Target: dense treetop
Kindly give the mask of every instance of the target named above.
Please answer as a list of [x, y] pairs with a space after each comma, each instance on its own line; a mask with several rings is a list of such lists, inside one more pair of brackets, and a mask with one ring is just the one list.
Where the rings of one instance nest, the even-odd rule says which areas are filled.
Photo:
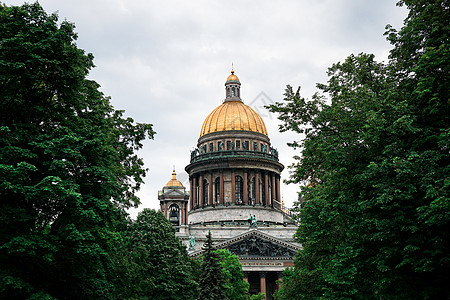
[[296, 205], [300, 224], [296, 237], [303, 247], [296, 257], [295, 268], [285, 272], [284, 288], [277, 294], [280, 299], [310, 299], [315, 297], [369, 299], [444, 299], [450, 296], [448, 285], [449, 278], [450, 164], [450, 121], [449, 84], [450, 69], [449, 32], [450, 7], [448, 1], [411, 0], [398, 2], [409, 7], [409, 14], [402, 29], [398, 31], [388, 26], [386, 35], [394, 47], [386, 64], [376, 62], [372, 54], [351, 55], [343, 62], [334, 64], [328, 71], [329, 78], [327, 84], [318, 84], [318, 92], [308, 101], [288, 85], [284, 101], [270, 106], [270, 111], [279, 113], [282, 131], [290, 130], [306, 135], [305, 139], [290, 145], [301, 150], [293, 167], [291, 182], [302, 184], [302, 200]]
[[56, 14], [49, 15], [36, 3], [15, 7], [0, 6], [0, 235], [0, 293], [2, 298], [52, 297], [59, 298], [112, 298], [115, 292], [120, 259], [115, 254], [127, 221], [125, 209], [140, 202], [135, 193], [139, 188], [145, 174], [142, 160], [135, 154], [145, 138], [152, 138], [154, 133], [150, 124], [137, 124], [130, 118], [123, 118], [123, 112], [114, 109], [107, 98], [100, 92], [98, 83], [86, 78], [93, 65], [93, 57], [77, 47], [74, 25], [66, 21], [59, 22]]
[[132, 221], [127, 233], [127, 241], [126, 248], [131, 257], [134, 266], [133, 271], [130, 275], [133, 279], [130, 281], [136, 284], [125, 291], [130, 298], [135, 297], [146, 299], [197, 299], [198, 293], [198, 285], [195, 280], [196, 274], [194, 270], [195, 262], [189, 258], [186, 247], [182, 244], [179, 238], [175, 236], [175, 229], [162, 212], [149, 209], [145, 209], [138, 214], [136, 221]]
[[210, 231], [206, 237], [207, 238], [202, 248], [204, 251], [202, 258], [201, 265], [201, 271], [199, 279], [199, 289], [200, 287], [199, 299], [209, 300], [222, 299], [227, 299], [226, 293], [224, 273], [219, 263], [220, 258], [219, 253], [215, 252], [213, 245], [212, 236]]

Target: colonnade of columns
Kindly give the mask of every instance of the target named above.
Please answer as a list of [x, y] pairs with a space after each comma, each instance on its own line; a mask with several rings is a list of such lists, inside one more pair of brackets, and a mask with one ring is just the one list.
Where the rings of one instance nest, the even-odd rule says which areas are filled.
[[[190, 209], [219, 205], [263, 205], [272, 207], [277, 205], [281, 202], [280, 187], [280, 175], [274, 172], [259, 170], [248, 170], [234, 169], [228, 170], [208, 172], [193, 175], [190, 179]], [[224, 183], [228, 183], [226, 189]]]
[[[281, 287], [280, 286], [278, 282], [282, 280], [282, 272], [253, 271], [255, 272], [244, 271], [244, 280], [250, 284], [250, 292], [258, 293], [258, 292], [266, 294], [266, 300], [273, 299], [272, 294]], [[259, 277], [259, 281], [250, 281], [248, 277], [253, 275], [253, 279], [258, 279], [254, 277]], [[252, 286], [256, 284], [258, 286]], [[259, 290], [257, 289], [259, 286]]]

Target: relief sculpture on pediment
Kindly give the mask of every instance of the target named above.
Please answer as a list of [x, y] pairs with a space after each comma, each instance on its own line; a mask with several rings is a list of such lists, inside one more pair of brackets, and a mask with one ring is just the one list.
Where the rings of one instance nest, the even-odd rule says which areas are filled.
[[294, 250], [287, 248], [275, 243], [260, 238], [255, 236], [249, 238], [230, 245], [226, 247], [231, 253], [239, 256], [240, 257], [272, 257], [293, 258], [296, 253]]

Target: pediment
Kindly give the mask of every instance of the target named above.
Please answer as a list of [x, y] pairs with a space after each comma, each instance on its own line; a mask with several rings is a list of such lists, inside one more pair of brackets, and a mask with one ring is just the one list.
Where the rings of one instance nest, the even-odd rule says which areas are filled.
[[219, 248], [223, 248], [228, 249], [231, 253], [243, 258], [287, 258], [292, 259], [299, 249], [299, 248], [289, 243], [287, 243], [269, 235], [263, 233], [257, 230], [253, 230], [246, 233], [219, 244], [214, 247]]
[[184, 194], [185, 195], [183, 190], [177, 189], [171, 189], [169, 190], [164, 193], [164, 197], [178, 197], [183, 196], [184, 198]]
[[[254, 229], [217, 244], [213, 245], [215, 249], [228, 249], [231, 253], [236, 255], [243, 259], [293, 259], [300, 247], [290, 243], [286, 242], [264, 233], [256, 229]], [[204, 251], [199, 251], [190, 255], [195, 256], [199, 255]]]

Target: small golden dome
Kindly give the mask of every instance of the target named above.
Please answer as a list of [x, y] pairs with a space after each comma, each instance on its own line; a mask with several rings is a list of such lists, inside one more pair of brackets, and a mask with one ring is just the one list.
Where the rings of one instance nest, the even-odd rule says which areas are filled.
[[231, 70], [231, 76], [230, 74], [227, 78], [227, 82], [230, 81], [235, 81], [239, 82], [239, 78], [235, 75], [234, 74], [234, 70]]
[[251, 131], [261, 133], [267, 136], [267, 129], [260, 115], [250, 107], [239, 100], [234, 101], [226, 101], [211, 112], [205, 120], [201, 128], [200, 137], [207, 134], [216, 132], [233, 130], [246, 131]]
[[178, 180], [176, 179], [176, 175], [175, 170], [173, 170], [172, 177], [172, 179], [166, 183], [165, 187], [183, 187], [182, 183]]

